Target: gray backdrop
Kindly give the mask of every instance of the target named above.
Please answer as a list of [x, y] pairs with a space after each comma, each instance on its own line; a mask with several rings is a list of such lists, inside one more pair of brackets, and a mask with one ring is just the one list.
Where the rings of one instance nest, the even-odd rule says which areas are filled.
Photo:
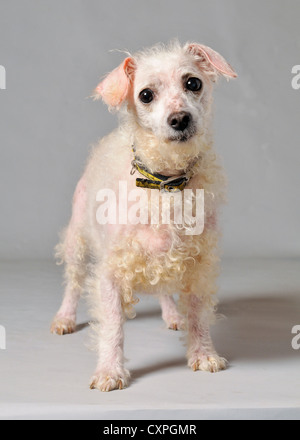
[[118, 124], [116, 116], [109, 114], [103, 104], [93, 102], [87, 98], [101, 76], [115, 67], [122, 60], [122, 54], [108, 51], [112, 49], [127, 49], [133, 52], [145, 46], [177, 37], [183, 42], [190, 40], [201, 42], [219, 51], [235, 68], [239, 75], [238, 80], [228, 83], [221, 81], [215, 93], [215, 134], [216, 148], [222, 156], [229, 179], [229, 204], [224, 210], [224, 255], [229, 256], [300, 256], [299, 219], [300, 156], [299, 135], [300, 90], [291, 88], [291, 68], [300, 62], [300, 2], [296, 0], [184, 0], [109, 0], [0, 0], [0, 65], [5, 66], [7, 77], [7, 90], [0, 90], [0, 120], [1, 176], [0, 197], [1, 203], [0, 258], [51, 258], [58, 231], [68, 222], [72, 193], [83, 168], [90, 145]]

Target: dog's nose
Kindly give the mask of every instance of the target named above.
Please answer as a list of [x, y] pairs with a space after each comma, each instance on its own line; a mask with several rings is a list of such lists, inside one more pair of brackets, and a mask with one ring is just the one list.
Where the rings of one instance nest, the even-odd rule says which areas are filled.
[[168, 123], [173, 129], [178, 131], [182, 131], [187, 128], [191, 120], [191, 114], [187, 112], [182, 111], [180, 112], [172, 113], [168, 118]]

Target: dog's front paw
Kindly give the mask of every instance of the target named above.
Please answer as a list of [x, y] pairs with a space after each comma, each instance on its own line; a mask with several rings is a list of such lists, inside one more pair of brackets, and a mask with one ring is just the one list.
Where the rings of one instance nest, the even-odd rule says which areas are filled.
[[210, 355], [201, 355], [193, 356], [189, 359], [188, 364], [194, 372], [195, 371], [199, 370], [203, 371], [207, 371], [213, 373], [226, 369], [227, 363], [226, 359], [222, 357], [220, 357], [216, 354], [212, 354]]
[[90, 388], [93, 389], [97, 389], [101, 391], [106, 392], [118, 389], [122, 390], [122, 389], [127, 387], [129, 383], [130, 374], [128, 370], [124, 369], [119, 371], [96, 372], [91, 379]]
[[51, 326], [50, 330], [52, 334], [62, 335], [72, 333], [74, 332], [76, 327], [76, 323], [73, 319], [56, 316], [53, 320]]

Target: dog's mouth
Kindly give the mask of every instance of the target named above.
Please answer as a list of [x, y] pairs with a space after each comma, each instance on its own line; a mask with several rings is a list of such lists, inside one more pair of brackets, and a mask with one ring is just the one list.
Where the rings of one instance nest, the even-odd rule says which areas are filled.
[[184, 143], [191, 139], [196, 133], [196, 129], [194, 127], [193, 129], [185, 130], [179, 133], [177, 131], [176, 134], [172, 135], [168, 137], [168, 140], [172, 142], [183, 143]]
[[169, 137], [169, 141], [174, 142], [180, 143], [184, 143], [188, 141], [190, 138], [190, 136], [184, 135], [180, 136], [182, 137]]

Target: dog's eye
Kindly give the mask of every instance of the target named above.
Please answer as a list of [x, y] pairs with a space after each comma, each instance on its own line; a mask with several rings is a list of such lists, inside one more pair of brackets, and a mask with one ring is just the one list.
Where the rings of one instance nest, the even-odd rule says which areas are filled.
[[194, 77], [190, 77], [186, 82], [185, 87], [186, 85], [186, 89], [187, 89], [194, 92], [201, 90], [202, 86], [202, 81], [198, 78]]
[[154, 94], [152, 90], [147, 88], [147, 89], [142, 90], [139, 95], [139, 98], [142, 102], [146, 104], [151, 102], [153, 100], [154, 96]]

